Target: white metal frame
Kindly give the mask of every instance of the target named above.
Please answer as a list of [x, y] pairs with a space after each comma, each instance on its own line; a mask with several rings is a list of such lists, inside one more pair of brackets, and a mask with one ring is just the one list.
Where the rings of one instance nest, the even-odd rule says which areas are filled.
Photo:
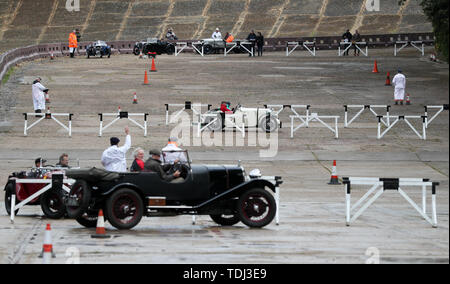
[[252, 47], [250, 51], [248, 48], [246, 48], [244, 44], [251, 45], [251, 43], [247, 41], [236, 41], [231, 43], [233, 44], [231, 48], [227, 49], [227, 44], [225, 41], [224, 46], [224, 56], [227, 56], [229, 52], [231, 52], [234, 48], [238, 47], [242, 47], [248, 53], [252, 56], [254, 56], [254, 48]]
[[[72, 135], [72, 118], [73, 114], [69, 113], [53, 113], [47, 112], [45, 113], [23, 113], [24, 117], [24, 136], [28, 136], [28, 130], [35, 126], [40, 122], [45, 119], [52, 119], [64, 129], [68, 132], [70, 138]], [[29, 126], [28, 125], [28, 116], [35, 116], [40, 117], [40, 118]], [[67, 117], [68, 119], [68, 126], [65, 125], [56, 118], [57, 116], [63, 117]]]
[[[26, 184], [24, 183], [43, 184], [48, 184], [38, 191], [16, 205], [16, 197], [15, 186], [14, 187], [14, 191], [11, 197], [11, 215], [10, 217], [11, 223], [14, 223], [15, 211], [21, 208], [33, 200], [47, 191], [53, 187], [53, 179], [14, 179], [13, 185], [16, 185], [17, 183]], [[71, 185], [75, 183], [75, 179], [63, 179], [62, 189], [69, 193], [70, 189], [65, 184]], [[58, 174], [53, 174], [56, 175]]]
[[[421, 52], [422, 56], [424, 56], [424, 45], [423, 41], [396, 41], [394, 45], [394, 56], [398, 56], [397, 55], [401, 50], [409, 45], [410, 45]], [[402, 46], [401, 47], [397, 49], [397, 46], [398, 44]], [[419, 44], [421, 45], [420, 47], [415, 44]]]
[[[193, 115], [197, 115], [199, 118], [200, 122], [205, 115], [206, 114], [201, 113], [201, 110], [203, 107], [207, 107], [208, 111], [211, 109], [212, 105], [208, 104], [191, 103], [190, 101], [187, 101], [183, 104], [165, 104], [166, 112], [165, 121], [166, 125], [168, 125], [173, 121], [179, 117], [185, 110], [192, 110], [193, 114]], [[170, 107], [181, 107], [181, 109], [178, 109], [176, 113], [169, 119], [170, 113], [169, 115]], [[198, 109], [201, 109], [199, 113]], [[193, 119], [194, 122], [197, 119]]]
[[[275, 114], [278, 118], [281, 112], [285, 110], [283, 109], [289, 108], [293, 114], [299, 118], [300, 120], [306, 124], [306, 127], [309, 127], [309, 119], [308, 121], [310, 114], [310, 105], [277, 105], [273, 104], [275, 105], [264, 105], [265, 109], [266, 108], [272, 109], [274, 116]], [[303, 116], [307, 117], [304, 120], [300, 114], [298, 109], [305, 109], [305, 115]]]
[[[308, 117], [304, 116], [290, 116], [291, 120], [291, 138], [295, 137], [294, 136], [294, 132], [303, 127], [307, 126], [311, 121], [315, 121], [319, 122], [334, 133], [335, 134], [335, 138], [338, 139], [339, 138], [338, 121], [340, 117], [341, 116], [320, 116], [316, 113], [311, 113]], [[335, 124], [334, 128], [329, 125], [322, 120], [323, 119], [334, 119]], [[302, 123], [296, 127], [294, 126], [294, 122], [296, 118], [300, 120]]]
[[[351, 48], [351, 46], [355, 46], [363, 55], [367, 57], [368, 55], [368, 47], [367, 42], [340, 42], [338, 48], [338, 56], [341, 56]], [[348, 45], [346, 48], [345, 47], [341, 53], [341, 45]], [[361, 49], [359, 45], [365, 45], [365, 51]]]
[[425, 110], [425, 116], [429, 117], [428, 116], [428, 113], [429, 109], [438, 109], [437, 113], [436, 113], [429, 119], [427, 119], [426, 128], [428, 128], [429, 124], [439, 115], [445, 110], [449, 110], [449, 105], [447, 104], [445, 104], [441, 106], [424, 106]]
[[[386, 190], [397, 190], [400, 195], [428, 222], [434, 227], [437, 227], [436, 191], [436, 187], [440, 184], [436, 182], [432, 182], [427, 179], [409, 178], [390, 179], [357, 177], [344, 177], [343, 180], [346, 197], [346, 225], [348, 226], [364, 213], [368, 207], [374, 203]], [[422, 208], [419, 207], [406, 193], [401, 187], [405, 186], [418, 186], [422, 187]], [[356, 204], [351, 205], [351, 187], [354, 185], [369, 185], [371, 187], [364, 196], [355, 203]], [[428, 216], [426, 211], [427, 207], [427, 187], [432, 187], [432, 217]], [[366, 199], [373, 193], [375, 193], [373, 197], [365, 203]], [[353, 215], [351, 213], [358, 209]]]
[[186, 42], [177, 42], [175, 46], [175, 56], [178, 56], [184, 49], [188, 47], [188, 43]]
[[[204, 47], [202, 42], [200, 41], [196, 41], [198, 42], [192, 42], [191, 44], [193, 49], [199, 53], [203, 58], [204, 54]], [[197, 47], [197, 45], [201, 46], [201, 52]]]
[[[140, 128], [144, 130], [144, 137], [148, 136], [147, 135], [147, 128], [148, 124], [147, 121], [148, 113], [130, 113], [119, 110], [117, 113], [99, 113], [100, 124], [99, 131], [99, 137], [101, 137], [104, 131], [119, 120], [123, 119], [127, 119]], [[103, 119], [105, 116], [108, 117], [115, 117], [115, 119], [105, 126], [103, 126]], [[143, 121], [144, 119], [143, 125], [142, 125], [132, 118], [130, 117], [140, 117], [138, 116], [143, 116]]]
[[[345, 128], [349, 127], [352, 122], [357, 118], [367, 109], [377, 117], [380, 115], [373, 110], [376, 108], [382, 108], [386, 109], [386, 122], [382, 117], [381, 121], [385, 126], [389, 127], [390, 125], [390, 110], [391, 106], [389, 105], [344, 105], [345, 110], [344, 119], [344, 126]], [[350, 108], [360, 108], [360, 109], [349, 121], [348, 114], [348, 109]]]
[[[394, 118], [396, 119], [382, 132], [381, 129], [381, 124], [383, 117], [388, 117], [384, 116], [378, 116], [378, 126], [377, 139], [380, 139], [385, 136], [385, 134], [389, 131], [400, 121], [404, 121], [414, 132], [418, 137], [424, 140], [426, 140], [426, 134], [427, 116], [391, 116], [387, 119]], [[423, 123], [422, 132], [422, 134], [420, 134], [408, 119], [422, 119]]]
[[[235, 121], [236, 117], [240, 114], [225, 114], [225, 119], [224, 124], [227, 125], [227, 121], [228, 122], [232, 125], [233, 130], [235, 129], [242, 133], [242, 137], [245, 138], [245, 129], [246, 131], [245, 124], [245, 114], [243, 114], [244, 116], [242, 126], [239, 126]], [[207, 117], [213, 118], [209, 123], [204, 126], [203, 127], [200, 121], [197, 125], [197, 136], [200, 137], [201, 133], [205, 131], [212, 124], [216, 122], [221, 115], [220, 113], [215, 113], [213, 114], [204, 114], [203, 117], [205, 118], [209, 118]]]
[[[315, 41], [313, 42], [307, 42], [309, 41], [304, 42], [298, 41], [300, 42], [296, 42], [292, 41], [294, 42], [287, 42], [286, 51], [286, 56], [290, 56], [299, 46], [303, 46], [312, 56], [316, 56], [316, 45]], [[289, 50], [290, 46], [293, 46], [292, 50]], [[312, 50], [310, 47], [308, 46], [312, 46]]]

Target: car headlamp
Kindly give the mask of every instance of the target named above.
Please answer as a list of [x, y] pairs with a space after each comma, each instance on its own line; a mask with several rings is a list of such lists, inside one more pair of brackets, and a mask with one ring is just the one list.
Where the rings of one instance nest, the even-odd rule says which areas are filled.
[[251, 172], [250, 170], [249, 177], [253, 179], [258, 178], [260, 178], [262, 175], [260, 169], [253, 169]]

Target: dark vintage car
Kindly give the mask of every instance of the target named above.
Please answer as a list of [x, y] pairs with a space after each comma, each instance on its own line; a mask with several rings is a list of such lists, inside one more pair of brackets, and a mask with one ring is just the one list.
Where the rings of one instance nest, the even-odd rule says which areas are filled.
[[150, 38], [145, 41], [137, 42], [136, 42], [132, 52], [136, 55], [140, 55], [142, 51], [143, 56], [144, 55], [148, 55], [149, 52], [156, 53], [157, 55], [166, 54], [171, 55], [175, 53], [175, 45], [171, 43], [164, 41], [159, 40], [156, 38]]
[[111, 47], [106, 44], [106, 42], [102, 41], [99, 40], [99, 41], [94, 42], [86, 47], [86, 54], [87, 58], [90, 58], [90, 56], [100, 56], [101, 59], [103, 56], [107, 56], [109, 59], [111, 55]]
[[[33, 197], [39, 191], [50, 183], [41, 183], [41, 180], [47, 180], [50, 182], [53, 174], [64, 174], [64, 170], [60, 168], [50, 167], [44, 167], [42, 168], [34, 168], [29, 171], [15, 172], [10, 175], [4, 189], [5, 193], [5, 208], [8, 214], [11, 215], [11, 200], [13, 193], [16, 197], [15, 202], [16, 205], [23, 201], [31, 198], [27, 204], [28, 205], [40, 205], [43, 212], [46, 217], [52, 219], [60, 219], [66, 215], [65, 200], [67, 193], [61, 188], [58, 189], [52, 188], [40, 195]], [[20, 209], [16, 209], [15, 214], [16, 216], [19, 210]], [[65, 184], [68, 188], [71, 185]]]
[[105, 219], [118, 229], [130, 229], [137, 225], [143, 216], [152, 217], [158, 217], [184, 215], [209, 215], [217, 224], [231, 226], [240, 221], [250, 227], [262, 227], [268, 225], [275, 216], [277, 207], [274, 195], [277, 187], [282, 183], [281, 177], [263, 178], [259, 175], [247, 176], [242, 166], [198, 165], [192, 165], [188, 163], [181, 166], [185, 181], [181, 183], [172, 183], [162, 180], [158, 174], [153, 172], [127, 173], [115, 173], [95, 168], [83, 170], [72, 170], [65, 173], [76, 181], [72, 188], [66, 203], [68, 215], [87, 227], [95, 227], [99, 209], [103, 209]]

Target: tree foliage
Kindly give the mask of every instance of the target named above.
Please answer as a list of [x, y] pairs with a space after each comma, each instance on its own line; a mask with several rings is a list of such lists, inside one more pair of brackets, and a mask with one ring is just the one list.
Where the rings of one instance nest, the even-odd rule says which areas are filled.
[[[431, 22], [432, 24], [434, 33], [436, 38], [435, 47], [438, 53], [449, 63], [449, 17], [448, 12], [449, 0], [421, 0], [420, 6], [422, 6], [424, 13]], [[399, 0], [399, 5], [404, 5], [407, 0]]]

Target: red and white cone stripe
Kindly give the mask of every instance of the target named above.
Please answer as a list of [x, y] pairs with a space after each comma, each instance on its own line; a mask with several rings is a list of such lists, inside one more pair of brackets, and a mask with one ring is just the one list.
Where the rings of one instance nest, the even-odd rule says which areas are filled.
[[333, 161], [332, 173], [330, 181], [328, 184], [335, 185], [340, 184], [339, 180], [338, 179], [336, 163], [336, 160]]
[[106, 234], [104, 218], [103, 211], [101, 208], [99, 211], [97, 222], [96, 230], [96, 234], [95, 235], [91, 235], [92, 238], [109, 238], [110, 236]]
[[51, 262], [52, 255], [53, 251], [52, 242], [51, 232], [51, 228], [50, 224], [47, 224], [44, 237], [43, 252], [43, 264], [50, 264]]

